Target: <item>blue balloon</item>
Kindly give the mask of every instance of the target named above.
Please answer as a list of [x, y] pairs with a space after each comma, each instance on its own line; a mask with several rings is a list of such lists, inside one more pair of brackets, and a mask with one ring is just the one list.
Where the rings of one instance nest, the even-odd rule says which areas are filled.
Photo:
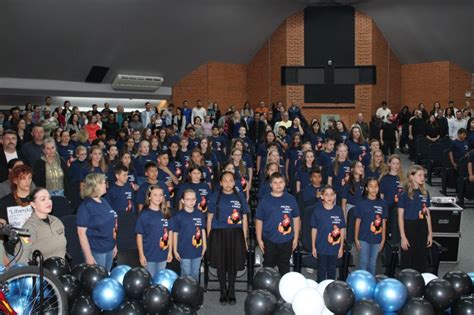
[[379, 305], [385, 313], [396, 312], [402, 308], [406, 301], [407, 297], [407, 290], [403, 283], [398, 280], [394, 279], [387, 279], [378, 283], [375, 289], [374, 294], [374, 299]]
[[97, 306], [103, 310], [107, 311], [111, 311], [119, 307], [123, 301], [125, 296], [125, 292], [121, 284], [117, 280], [110, 278], [104, 278], [106, 279], [99, 280], [94, 287], [92, 294], [92, 299]]
[[152, 280], [153, 285], [154, 284], [160, 284], [167, 288], [170, 293], [171, 291], [174, 283], [178, 278], [178, 274], [172, 270], [168, 269], [165, 269], [158, 271], [154, 276]]
[[126, 265], [119, 265], [112, 270], [110, 274], [110, 278], [112, 278], [116, 280], [122, 285], [123, 285], [123, 280], [125, 275], [131, 268], [130, 266]]
[[355, 296], [355, 301], [358, 301], [364, 298], [368, 299], [372, 299], [377, 283], [376, 279], [372, 274], [367, 271], [363, 270], [357, 270], [350, 273], [346, 281], [353, 291]]
[[474, 272], [469, 272], [468, 274], [471, 279], [473, 287], [473, 291], [474, 289]]

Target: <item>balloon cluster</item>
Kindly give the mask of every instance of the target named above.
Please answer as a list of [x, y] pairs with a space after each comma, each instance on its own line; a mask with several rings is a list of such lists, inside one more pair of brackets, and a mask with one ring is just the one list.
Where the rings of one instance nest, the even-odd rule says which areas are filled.
[[84, 263], [74, 267], [70, 272], [66, 271], [56, 274], [62, 284], [68, 298], [69, 314], [75, 315], [84, 314], [92, 315], [97, 314], [125, 314], [129, 315], [162, 314], [194, 314], [203, 304], [203, 290], [195, 279], [191, 277], [179, 277], [174, 271], [167, 269], [157, 272], [153, 277], [145, 268], [139, 267], [132, 268], [126, 265], [117, 266], [109, 273], [100, 265], [89, 265]]
[[291, 314], [302, 315], [306, 314], [325, 315], [336, 314], [371, 315], [396, 314], [403, 315], [434, 315], [450, 309], [452, 315], [474, 314], [474, 273], [466, 273], [459, 271], [450, 271], [442, 279], [438, 279], [435, 275], [427, 273], [422, 274], [412, 269], [405, 269], [400, 271], [395, 278], [389, 278], [383, 275], [374, 276], [367, 271], [359, 270], [351, 272], [346, 281], [324, 280], [318, 284], [313, 280], [305, 278], [302, 274], [295, 272], [286, 273], [282, 278], [273, 268], [263, 268], [256, 273], [253, 283], [253, 290], [247, 297], [245, 303], [245, 315], [287, 315]]

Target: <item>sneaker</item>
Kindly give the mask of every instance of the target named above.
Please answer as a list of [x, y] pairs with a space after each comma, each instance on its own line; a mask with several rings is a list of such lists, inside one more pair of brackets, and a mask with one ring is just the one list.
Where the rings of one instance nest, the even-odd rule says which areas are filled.
[[313, 274], [314, 273], [314, 269], [310, 268], [305, 268], [306, 272], [310, 274]]

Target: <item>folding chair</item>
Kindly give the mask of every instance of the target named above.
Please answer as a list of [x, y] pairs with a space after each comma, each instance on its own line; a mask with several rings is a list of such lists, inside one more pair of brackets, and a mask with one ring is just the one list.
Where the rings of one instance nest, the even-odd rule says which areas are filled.
[[445, 148], [449, 148], [452, 142], [452, 141], [448, 136], [444, 136], [446, 137], [443, 137], [437, 140], [436, 143], [441, 145], [441, 146]]
[[74, 210], [71, 205], [69, 200], [67, 198], [59, 196], [51, 196], [53, 208], [52, 214], [57, 217], [60, 218], [64, 216], [69, 215], [75, 214]]
[[71, 259], [71, 263], [70, 261], [71, 267], [84, 262], [84, 259], [77, 232], [76, 215], [67, 215], [59, 218], [63, 224], [65, 228], [65, 235], [67, 243], [67, 254]]
[[118, 252], [115, 261], [117, 265], [124, 264], [128, 265], [132, 267], [136, 267], [140, 266], [137, 247], [136, 242], [135, 233], [135, 229], [137, 218], [136, 214], [130, 213], [128, 214], [123, 214], [118, 216], [117, 235], [117, 246]]
[[[441, 193], [445, 195], [448, 195], [447, 190], [447, 188], [454, 189], [458, 188], [457, 187], [456, 179], [457, 177], [457, 173], [454, 169], [449, 159], [449, 150], [444, 150], [442, 156], [442, 167], [441, 172], [442, 186]], [[448, 194], [453, 196], [453, 193]]]
[[429, 151], [429, 147], [431, 143], [432, 142], [428, 139], [424, 137], [418, 137], [415, 141], [415, 163], [419, 165], [424, 165], [426, 162], [428, 155]]
[[471, 202], [465, 203], [465, 199], [474, 200], [474, 183], [469, 181], [468, 166], [468, 159], [463, 157], [458, 163], [458, 167], [457, 188], [458, 204], [462, 207], [470, 208], [474, 206], [474, 203]]
[[429, 146], [429, 150], [428, 155], [426, 161], [427, 177], [427, 181], [429, 185], [434, 186], [434, 185], [432, 181], [433, 173], [436, 172], [441, 173], [443, 165], [443, 161], [442, 159], [443, 155], [443, 151], [444, 151], [446, 147], [443, 147], [443, 145], [439, 143], [434, 143]]

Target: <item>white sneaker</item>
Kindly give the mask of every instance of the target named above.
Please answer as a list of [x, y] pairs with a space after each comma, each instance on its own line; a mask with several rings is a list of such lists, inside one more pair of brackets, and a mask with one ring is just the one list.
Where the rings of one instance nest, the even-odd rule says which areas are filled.
[[306, 272], [310, 274], [313, 274], [314, 273], [314, 269], [310, 268], [305, 268]]

